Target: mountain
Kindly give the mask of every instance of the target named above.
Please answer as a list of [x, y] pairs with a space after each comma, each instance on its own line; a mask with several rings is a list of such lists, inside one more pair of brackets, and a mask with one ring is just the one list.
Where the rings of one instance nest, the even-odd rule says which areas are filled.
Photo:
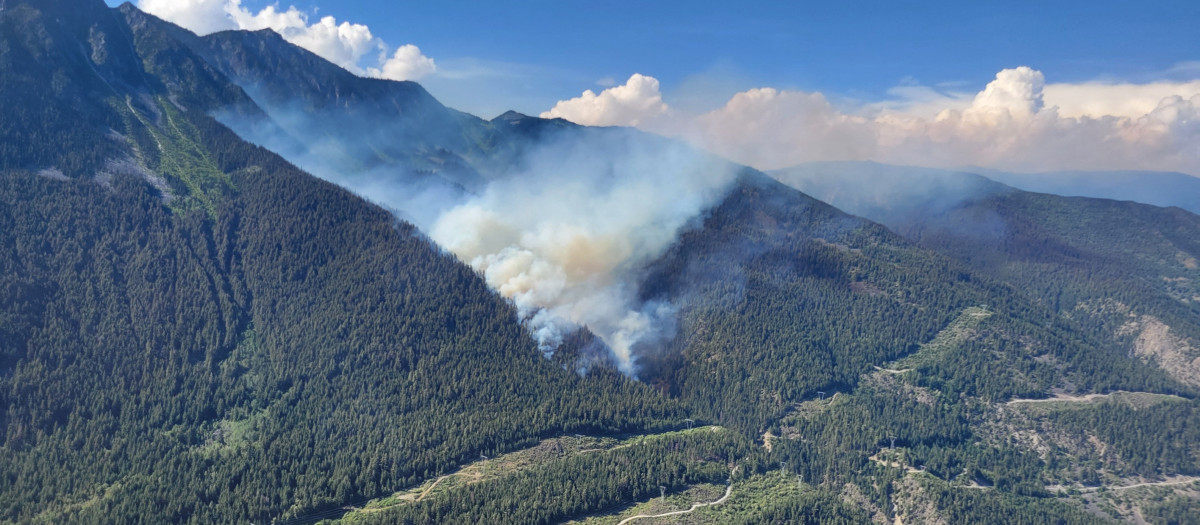
[[524, 446], [558, 432], [621, 432], [679, 424], [679, 406], [644, 385], [601, 371], [583, 378], [543, 358], [510, 305], [491, 292], [474, 272], [430, 244], [415, 228], [346, 191], [302, 172], [270, 151], [246, 143], [207, 114], [218, 108], [257, 118], [265, 114], [236, 84], [187, 46], [142, 20], [129, 8], [110, 10], [100, 2], [6, 2], [0, 12], [0, 93], [5, 109], [5, 150], [0, 158], [0, 294], [0, 398], [3, 452], [0, 520], [22, 522], [228, 522], [296, 517], [389, 493], [472, 458]]
[[1182, 173], [1142, 171], [1104, 171], [1096, 172], [1072, 171], [1037, 173], [1015, 173], [973, 168], [970, 171], [1011, 186], [1027, 191], [1067, 196], [1076, 196], [1131, 201], [1163, 207], [1178, 207], [1200, 215], [1200, 178]]
[[[884, 186], [889, 191], [904, 194], [903, 206], [912, 207], [911, 198], [939, 199], [940, 205], [950, 204], [984, 189], [975, 186], [1000, 184], [1007, 188], [1070, 197], [1086, 197], [1136, 202], [1161, 207], [1178, 207], [1193, 213], [1200, 213], [1200, 178], [1180, 173], [1144, 171], [1074, 171], [1031, 173], [1019, 173], [973, 167], [956, 170], [885, 165], [872, 162], [846, 161], [842, 162], [812, 162], [777, 171], [792, 179], [804, 181], [804, 185], [817, 193], [836, 191], [838, 176], [859, 180], [872, 175], [915, 180], [917, 184]], [[883, 205], [887, 199], [878, 188], [854, 188], [855, 193], [868, 192], [877, 197], [877, 204]], [[932, 184], [937, 186], [938, 192], [924, 191]], [[991, 191], [1003, 191], [1005, 188], [995, 187]], [[901, 207], [893, 203], [888, 206]]]
[[134, 26], [152, 28], [185, 46], [246, 91], [266, 114], [246, 116], [221, 112], [215, 116], [247, 139], [267, 145], [328, 179], [340, 177], [353, 186], [356, 179], [425, 177], [428, 182], [461, 192], [479, 192], [489, 180], [500, 176], [522, 145], [537, 141], [543, 131], [581, 128], [562, 120], [545, 121], [510, 112], [489, 121], [444, 106], [417, 83], [359, 77], [289, 42], [273, 31], [222, 31], [201, 37], [142, 12], [128, 4], [119, 8]]
[[280, 153], [305, 170], [352, 188], [380, 178], [406, 181], [414, 193], [429, 193], [443, 198], [479, 190], [486, 181], [478, 170], [484, 165], [473, 161], [486, 156], [480, 147], [489, 140], [490, 129], [484, 120], [444, 107], [418, 84], [359, 77], [301, 48], [290, 44], [273, 31], [226, 31], [200, 37], [188, 31], [148, 15], [127, 4], [119, 8], [131, 25], [185, 48], [245, 91], [263, 111], [252, 115], [222, 110], [212, 114], [246, 139]]
[[[197, 38], [183, 31], [179, 37], [253, 95], [275, 122], [297, 122], [285, 129], [333, 129], [339, 144], [375, 144], [378, 137], [387, 137], [393, 148], [431, 148], [449, 153], [471, 165], [482, 181], [521, 176], [529, 151], [566, 157], [572, 149], [587, 148], [589, 155], [619, 158], [638, 148], [652, 148], [664, 140], [630, 130], [586, 128], [560, 120], [545, 120], [509, 112], [487, 122], [446, 109], [415, 84], [359, 78], [283, 41], [277, 34], [262, 32], [225, 32]], [[825, 366], [839, 371], [794, 384], [783, 399], [801, 399], [813, 395], [817, 389], [852, 384], [868, 364], [880, 364], [929, 339], [965, 306], [987, 302], [997, 289], [974, 289], [971, 298], [924, 318], [923, 330], [915, 329], [905, 314], [891, 312], [861, 331], [865, 333], [888, 333], [900, 326], [912, 331], [889, 335], [893, 340], [880, 347], [863, 339], [836, 343], [848, 364], [826, 362]], [[739, 196], [750, 190], [755, 197], [734, 203], [720, 202], [716, 210], [735, 208], [773, 210], [784, 216], [811, 208], [813, 200], [802, 194], [787, 197], [770, 195], [787, 190], [777, 186], [768, 192], [756, 187], [765, 182], [761, 175], [742, 179], [730, 195]], [[791, 220], [788, 236], [768, 235], [765, 250], [780, 250], [810, 229], [825, 227], [806, 220]], [[333, 147], [361, 166], [375, 163], [380, 147], [359, 148]], [[808, 367], [813, 360], [826, 360], [828, 349], [806, 349], [791, 352], [796, 367]], [[728, 424], [731, 420], [716, 416], [726, 414], [744, 416], [755, 413], [737, 402], [737, 410], [713, 410], [712, 404], [694, 407]], [[659, 275], [652, 264], [645, 286], [647, 290], [675, 286], [671, 278]], [[928, 268], [943, 264], [929, 260], [929, 254], [919, 254], [912, 273], [928, 274]], [[779, 334], [763, 343], [773, 345], [805, 337], [797, 327], [795, 333]], [[670, 374], [690, 373], [707, 378], [717, 371], [688, 372], [676, 361], [669, 361]], [[684, 342], [666, 353], [672, 360], [686, 354]], [[765, 425], [772, 418], [759, 414], [761, 421], [736, 425], [746, 429]], [[752, 221], [739, 211], [732, 228], [742, 228]], [[742, 245], [745, 241], [729, 235], [722, 250]], [[673, 289], [662, 297], [677, 303], [686, 296]], [[306, 156], [283, 152], [296, 163], [307, 163]], [[468, 192], [480, 191], [484, 182], [463, 185]], [[737, 398], [723, 391], [716, 406]], [[361, 170], [365, 178], [388, 177], [368, 170]], [[924, 289], [942, 288], [948, 296], [950, 286], [927, 284]], [[1096, 378], [1075, 378], [1075, 384], [1088, 385]], [[933, 273], [943, 280], [954, 281], [950, 272]], [[817, 334], [830, 328], [817, 325], [806, 329]], [[356, 187], [340, 174], [331, 180]], [[765, 320], [744, 318], [739, 321], [764, 325]], [[399, 170], [410, 163], [402, 161], [388, 165]], [[673, 385], [678, 382], [665, 375], [659, 379]], [[658, 294], [647, 291], [644, 298], [654, 300]], [[837, 244], [841, 232], [826, 241]], [[904, 243], [893, 236], [885, 244]], [[666, 389], [680, 395], [680, 387], [672, 386]], [[1055, 385], [1041, 384], [1041, 393]], [[788, 305], [784, 312], [793, 311], [797, 305]], [[232, 121], [235, 130], [247, 129]], [[726, 286], [731, 276], [720, 279]], [[879, 275], [880, 281], [894, 277]], [[838, 220], [854, 222], [848, 216]], [[920, 251], [906, 247], [912, 254]]]
[[[1185, 492], [1157, 492], [1143, 499], [1094, 488], [1145, 483], [1160, 491], [1199, 474], [1200, 409], [1194, 388], [1128, 353], [1127, 339], [1112, 339], [1108, 317], [1072, 314], [1027, 282], [1083, 293], [1039, 272], [1021, 285], [986, 246], [959, 244], [966, 254], [840, 210], [756, 171], [691, 153], [669, 140], [622, 128], [590, 128], [508, 112], [488, 122], [444, 107], [418, 85], [358, 78], [267, 32], [229, 32], [199, 37], [125, 5], [111, 10], [98, 1], [0, 0], [0, 96], [5, 137], [0, 155], [0, 421], [0, 521], [61, 523], [136, 522], [556, 523], [688, 510], [695, 523], [988, 522], [1106, 523], [1107, 516], [1191, 516], [1196, 501]], [[603, 344], [587, 327], [567, 336], [548, 360], [513, 304], [489, 289], [483, 275], [447, 254], [404, 218], [432, 190], [459, 199], [487, 193], [497, 181], [514, 188], [579, 184], [582, 170], [558, 169], [595, 160], [597, 177], [581, 185], [594, 200], [629, 174], [650, 181], [667, 166], [695, 184], [620, 195], [604, 214], [634, 213], [662, 201], [685, 213], [659, 252], [623, 270], [643, 303], [662, 305], [675, 336], [641, 346], [637, 381], [595, 360]], [[1092, 210], [1131, 221], [1123, 236], [1155, 236], [1153, 255], [1120, 256], [1098, 236], [1087, 254], [1036, 229], [1057, 202], [1013, 208], [1011, 219], [1049, 248], [1031, 251], [1024, 235], [998, 248], [1037, 257], [1032, 269], [1071, 259], [1084, 277], [1095, 264], [1148, 286], [1116, 297], [1127, 306], [1153, 288], [1170, 265], [1168, 245], [1190, 254], [1187, 216], [1156, 231], [1158, 216], [1137, 206]], [[396, 208], [388, 211], [301, 169], [359, 190], [376, 181], [404, 180]], [[1016, 190], [973, 177], [954, 190], [975, 202], [1020, 194]], [[959, 210], [963, 199], [912, 194], [923, 209]], [[1140, 315], [1175, 323], [1164, 302]], [[875, 199], [899, 218], [920, 213]], [[593, 263], [597, 252], [580, 251], [579, 261]]]
[[964, 365], [985, 366], [993, 373], [976, 375], [972, 369], [941, 366], [921, 370], [921, 381], [992, 400], [1043, 396], [1053, 388], [1076, 388], [1084, 392], [1122, 389], [1163, 391], [1170, 383], [1135, 365], [1119, 349], [1098, 338], [1090, 338], [1071, 322], [1057, 319], [1054, 312], [975, 272], [965, 265], [912, 244], [875, 223], [848, 214], [758, 174], [749, 174], [697, 229], [684, 233], [678, 243], [651, 269], [642, 293], [648, 296], [666, 296], [681, 307], [682, 337], [664, 359], [662, 380], [701, 411], [760, 434], [796, 404], [815, 397], [819, 389], [830, 393], [855, 389], [862, 375], [893, 360], [913, 354], [966, 311], [984, 305], [995, 334], [976, 333], [983, 345], [1011, 348], [996, 355], [971, 355], [970, 347], [962, 347]]
[[774, 177], [850, 211], [877, 220], [920, 245], [959, 259], [980, 273], [992, 276], [1023, 291], [1032, 299], [1085, 326], [1097, 337], [1116, 339], [1127, 351], [1160, 364], [1179, 379], [1200, 386], [1194, 360], [1200, 357], [1200, 272], [1200, 216], [1175, 208], [1164, 208], [1127, 201], [1060, 196], [1021, 191], [972, 174], [868, 164], [831, 164], [803, 166], [774, 173]]
[[[872, 522], [889, 522], [900, 516], [905, 522], [988, 522], [1003, 514], [1004, 522], [1099, 523], [1105, 520], [1088, 514], [1082, 497], [1060, 505], [1049, 486], [1076, 486], [1084, 482], [1119, 486], [1135, 475], [1152, 484], [1165, 475], [1196, 476], [1200, 463], [1186, 457], [1200, 417], [1193, 390], [1133, 357], [1108, 337], [952, 257], [922, 247], [873, 222], [846, 213], [752, 171], [746, 171], [730, 193], [648, 270], [641, 289], [645, 298], [666, 298], [679, 308], [679, 336], [660, 355], [648, 358], [641, 378], [681, 399], [698, 415], [738, 429], [767, 449], [785, 484], [810, 484], [867, 513]], [[1105, 454], [1063, 436], [1092, 435], [1104, 432]], [[796, 507], [745, 510], [749, 522], [779, 513], [802, 515]], [[1155, 507], [1153, 503], [1127, 503], [1124, 517]], [[1100, 406], [1071, 405], [1074, 399], [1114, 400]], [[1116, 392], [1135, 391], [1134, 413]], [[1194, 513], [1194, 500], [1182, 499], [1178, 507]], [[975, 179], [963, 187], [998, 185]], [[775, 501], [795, 501], [793, 492]], [[1133, 433], [1116, 432], [1121, 427], [1139, 429]], [[1024, 407], [1048, 407], [1038, 413]], [[834, 521], [830, 516], [808, 522]]]

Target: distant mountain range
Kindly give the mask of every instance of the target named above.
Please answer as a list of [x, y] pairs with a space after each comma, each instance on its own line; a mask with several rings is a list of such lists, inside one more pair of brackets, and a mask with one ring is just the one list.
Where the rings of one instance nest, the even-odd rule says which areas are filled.
[[[950, 180], [958, 177], [968, 180], [970, 175], [976, 175], [1022, 190], [1070, 197], [1075, 196], [1138, 202], [1163, 207], [1178, 207], [1200, 215], [1200, 178], [1181, 173], [1146, 171], [1071, 171], [1028, 173], [1009, 172], [977, 167], [971, 167], [955, 170], [893, 166], [869, 162], [817, 162], [804, 164], [780, 171], [815, 180], [826, 175], [833, 179], [841, 174], [857, 174], [886, 173], [891, 177], [916, 177], [920, 180], [938, 179], [941, 185], [954, 184]], [[910, 190], [919, 191], [925, 187], [919, 184]]]
[[1200, 215], [1200, 178], [1182, 173], [1144, 171], [1107, 171], [1095, 172], [1073, 171], [1037, 173], [1014, 173], [980, 169], [972, 171], [1002, 183], [1027, 191], [1062, 195], [1133, 201], [1163, 207], [1178, 207]]

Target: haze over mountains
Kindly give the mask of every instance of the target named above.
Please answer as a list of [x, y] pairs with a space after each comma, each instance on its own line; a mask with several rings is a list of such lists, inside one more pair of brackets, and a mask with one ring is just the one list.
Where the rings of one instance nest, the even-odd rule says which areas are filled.
[[1000, 182], [1029, 191], [1068, 196], [1078, 196], [1120, 200], [1127, 200], [1164, 207], [1179, 207], [1194, 213], [1200, 213], [1200, 179], [1183, 173], [1124, 171], [1092, 172], [1060, 172], [1027, 174], [998, 172], [991, 170], [977, 170], [980, 174]]
[[870, 164], [833, 163], [803, 166], [773, 173], [777, 179], [857, 214], [879, 221], [920, 245], [955, 257], [982, 273], [1026, 289], [1031, 296], [1065, 316], [1073, 317], [1096, 330], [1097, 335], [1125, 342], [1132, 352], [1154, 352], [1163, 363], [1174, 362], [1172, 372], [1182, 379], [1196, 385], [1195, 347], [1200, 335], [1200, 284], [1195, 277], [1198, 216], [1178, 208], [1163, 208], [1127, 201], [1066, 197], [1021, 191], [974, 174]]
[[[488, 121], [445, 107], [418, 84], [357, 77], [267, 31], [194, 34], [124, 5], [114, 10], [97, 1], [9, 0], [0, 5], [0, 292], [1, 519], [16, 522], [311, 522], [325, 518], [364, 522], [551, 522], [610, 518], [660, 496], [729, 489], [728, 515], [694, 514], [702, 522], [974, 521], [998, 513], [1048, 522], [1091, 523], [1136, 515], [1194, 516], [1195, 500], [1164, 488], [1158, 500], [1090, 500], [1067, 489], [1200, 475], [1197, 354], [1200, 350], [1200, 217], [1182, 209], [1028, 193], [979, 176], [877, 166], [814, 166], [767, 175], [667, 139], [627, 128], [596, 128], [508, 113]], [[1137, 393], [1071, 409], [1024, 413], [1007, 402], [1118, 391]]]
[[[1182, 173], [1135, 171], [1084, 171], [1020, 173], [975, 167], [952, 170], [890, 166], [867, 162], [817, 162], [779, 170], [809, 180], [808, 184], [816, 184], [823, 180], [835, 185], [842, 177], [861, 183], [868, 182], [862, 178], [872, 175], [890, 180], [909, 178], [919, 179], [924, 183], [905, 187], [884, 185], [890, 191], [906, 191], [937, 196], [945, 193], [956, 184], [955, 179], [966, 181], [977, 175], [1022, 190], [1070, 197], [1075, 196], [1138, 202], [1161, 207], [1177, 207], [1200, 214], [1200, 179]], [[929, 177], [935, 177], [938, 184], [930, 185]], [[962, 194], [956, 198], [962, 198], [968, 195]]]

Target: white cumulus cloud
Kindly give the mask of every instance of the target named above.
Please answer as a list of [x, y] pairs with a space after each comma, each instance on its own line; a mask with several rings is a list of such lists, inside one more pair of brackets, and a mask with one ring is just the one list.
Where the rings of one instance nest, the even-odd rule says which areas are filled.
[[367, 75], [396, 80], [414, 80], [431, 74], [437, 70], [433, 60], [423, 55], [417, 47], [411, 44], [398, 47], [389, 57], [387, 44], [372, 34], [368, 26], [344, 21], [339, 23], [334, 16], [325, 16], [310, 24], [309, 15], [293, 6], [283, 9], [272, 4], [255, 13], [242, 6], [242, 0], [139, 0], [138, 7], [144, 11], [203, 35], [217, 31], [235, 29], [252, 30], [271, 29], [291, 43], [304, 48], [358, 75]]
[[[1187, 96], [1160, 91], [1163, 96], [1151, 105], [1118, 107], [1112, 103], [1121, 93], [1140, 90], [1151, 94], [1157, 87], [1119, 85], [1107, 90], [1093, 84], [1082, 90], [1071, 84], [1046, 84], [1042, 73], [1026, 67], [1003, 70], [963, 110], [947, 109], [932, 119], [894, 114], [876, 117], [869, 122], [879, 138], [873, 160], [902, 164], [941, 166], [978, 165], [997, 168], [1035, 171], [1060, 170], [1150, 169], [1200, 173], [1200, 137], [1195, 124], [1196, 109], [1200, 106], [1200, 91]], [[1075, 108], [1090, 107], [1098, 108], [1082, 112]]]
[[912, 82], [889, 91], [893, 99], [865, 104], [850, 110], [836, 108], [822, 93], [760, 88], [737, 92], [721, 107], [699, 115], [687, 115], [668, 107], [652, 78], [636, 74], [626, 85], [560, 102], [542, 117], [561, 117], [583, 124], [636, 126], [646, 130], [683, 137], [715, 153], [761, 169], [775, 169], [815, 160], [870, 160], [887, 163], [939, 167], [977, 166], [1026, 171], [1134, 169], [1178, 171], [1200, 176], [1200, 81], [1166, 81], [1146, 83], [1048, 83], [1043, 72], [1023, 66], [999, 71], [993, 80], [976, 92], [945, 92]]
[[238, 5], [228, 0], [139, 0], [137, 5], [141, 10], [200, 34], [205, 34], [225, 30], [235, 29], [238, 27], [225, 8]]
[[624, 84], [606, 89], [597, 94], [590, 90], [585, 90], [580, 97], [558, 102], [553, 108], [541, 114], [541, 118], [562, 118], [579, 124], [597, 126], [636, 126], [646, 124], [667, 113], [668, 107], [662, 100], [658, 80], [652, 77], [634, 73]]
[[417, 46], [409, 44], [398, 47], [391, 57], [387, 59], [380, 68], [374, 68], [369, 71], [372, 76], [394, 80], [417, 80], [436, 72], [436, 65], [433, 59], [423, 55]]
[[983, 91], [977, 94], [971, 107], [965, 113], [981, 119], [991, 116], [1022, 119], [1031, 117], [1043, 108], [1043, 91], [1045, 81], [1042, 73], [1025, 66], [1003, 70], [996, 75], [996, 79], [988, 84]]

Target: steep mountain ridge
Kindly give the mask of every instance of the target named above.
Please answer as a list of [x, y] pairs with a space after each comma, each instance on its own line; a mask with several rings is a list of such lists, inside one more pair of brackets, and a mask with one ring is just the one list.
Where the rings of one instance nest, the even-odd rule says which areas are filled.
[[[5, 125], [0, 128], [0, 158], [4, 165], [37, 171], [52, 168], [73, 177], [96, 169], [119, 149], [118, 145], [106, 139], [104, 133], [120, 125], [120, 116], [111, 108], [96, 105], [95, 100], [115, 95], [120, 87], [131, 92], [146, 91], [148, 81], [126, 51], [132, 46], [130, 32], [109, 9], [90, 3], [80, 5], [65, 1], [46, 2], [42, 7], [48, 11], [47, 16], [24, 2], [11, 2], [5, 6], [0, 35], [0, 65], [6, 73], [0, 80], [6, 99], [0, 110], [0, 116]], [[64, 120], [74, 123], [75, 129], [66, 130], [58, 127]], [[139, 97], [131, 97], [130, 103], [142, 103]]]
[[125, 4], [120, 9], [132, 26], [149, 26], [188, 48], [249, 93], [270, 117], [270, 121], [222, 113], [219, 118], [247, 138], [298, 157], [305, 150], [319, 149], [324, 157], [311, 168], [354, 172], [391, 171], [395, 178], [430, 174], [438, 184], [469, 191], [479, 190], [485, 181], [479, 171], [493, 135], [483, 119], [445, 107], [417, 83], [359, 77], [299, 47], [290, 44], [272, 30], [218, 32], [200, 37]]
[[[28, 103], [17, 112], [43, 120], [37, 127], [4, 127], [19, 147], [0, 161], [0, 294], [0, 422], [4, 427], [0, 519], [21, 522], [227, 522], [295, 517], [398, 489], [477, 456], [530, 444], [546, 433], [619, 432], [676, 424], [682, 415], [677, 404], [646, 387], [602, 370], [585, 378], [543, 358], [509, 304], [490, 291], [474, 272], [428, 243], [412, 226], [340, 188], [313, 178], [267, 150], [246, 143], [205, 113], [222, 106], [260, 115], [253, 102], [206, 61], [149, 24], [120, 25], [122, 18], [99, 2], [8, 2], [0, 13], [4, 50], [0, 98]], [[103, 32], [105, 46], [89, 48], [88, 37]], [[61, 76], [61, 89], [44, 89]]]

